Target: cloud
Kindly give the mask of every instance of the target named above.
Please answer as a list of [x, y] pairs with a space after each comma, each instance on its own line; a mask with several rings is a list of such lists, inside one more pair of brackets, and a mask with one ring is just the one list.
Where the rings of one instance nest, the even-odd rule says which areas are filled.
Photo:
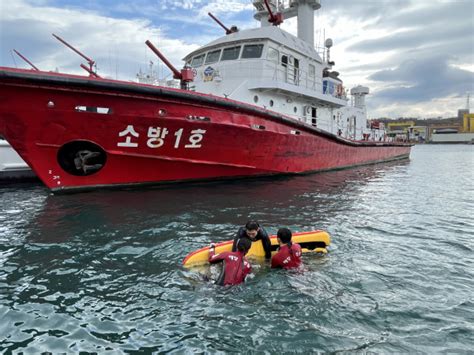
[[390, 100], [403, 103], [415, 103], [451, 95], [462, 95], [469, 91], [474, 91], [474, 73], [455, 67], [449, 63], [454, 58], [442, 55], [435, 57], [413, 59], [402, 62], [397, 68], [379, 71], [371, 75], [370, 79], [378, 81], [389, 82], [398, 86], [377, 92], [376, 99], [387, 101]]
[[355, 18], [362, 23], [367, 21], [374, 23], [378, 20], [386, 17], [403, 9], [411, 6], [412, 0], [366, 0], [359, 1], [337, 0], [321, 0], [321, 4], [322, 6], [320, 12], [317, 16], [325, 16], [330, 18], [329, 24], [332, 28], [336, 26], [338, 19], [343, 18]]
[[253, 11], [253, 6], [248, 2], [231, 0], [227, 1], [223, 0], [219, 0], [215, 1], [211, 1], [206, 5], [199, 10], [199, 16], [203, 17], [207, 17], [208, 12], [211, 12], [216, 15], [225, 15], [226, 18], [228, 18], [235, 14], [240, 13], [243, 11]]
[[472, 33], [473, 25], [467, 22], [452, 25], [447, 28], [434, 27], [430, 29], [423, 26], [414, 29], [410, 29], [386, 35], [373, 39], [360, 41], [346, 48], [350, 51], [367, 52], [381, 52], [393, 50], [403, 50], [426, 47], [431, 47], [438, 45], [448, 44], [452, 42], [461, 40], [467, 44], [471, 39], [471, 45], [465, 45], [457, 49], [458, 54], [472, 54], [473, 50]]
[[474, 40], [474, 2], [466, 0], [432, 2], [424, 0], [418, 1], [369, 1], [351, 2], [334, 0], [328, 5], [320, 18], [323, 25], [334, 24], [326, 32], [326, 36], [333, 36], [335, 44], [332, 50], [333, 57], [338, 65], [337, 69], [349, 87], [358, 84], [369, 85], [372, 93], [367, 100], [372, 116], [396, 114], [431, 116], [446, 115], [454, 116], [468, 90], [473, 92]]
[[155, 61], [155, 57], [144, 43], [148, 38], [165, 53], [176, 66], [180, 66], [182, 57], [189, 52], [197, 48], [197, 44], [187, 43], [178, 39], [171, 39], [164, 36], [160, 28], [152, 25], [149, 20], [139, 19], [127, 19], [113, 18], [101, 15], [94, 11], [51, 7], [45, 6], [38, 7], [23, 1], [6, 2], [2, 3], [2, 9], [0, 34], [1, 46], [1, 65], [17, 65], [24, 66], [21, 60], [12, 58], [10, 50], [16, 48], [42, 70], [53, 70], [58, 67], [61, 71], [84, 74], [78, 65], [84, 60], [54, 39], [50, 33], [55, 33], [67, 41], [88, 56], [96, 60], [101, 75], [116, 77], [116, 73], [120, 74], [119, 78], [126, 79], [134, 78], [141, 65], [146, 65], [151, 58]]

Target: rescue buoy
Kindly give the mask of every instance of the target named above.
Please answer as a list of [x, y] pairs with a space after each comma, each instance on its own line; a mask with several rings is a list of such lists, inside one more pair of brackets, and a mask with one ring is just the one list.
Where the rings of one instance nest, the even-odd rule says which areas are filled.
[[338, 84], [340, 85], [337, 85], [337, 91], [336, 89], [337, 95], [338, 96], [342, 96], [343, 94], [343, 88], [342, 84]]

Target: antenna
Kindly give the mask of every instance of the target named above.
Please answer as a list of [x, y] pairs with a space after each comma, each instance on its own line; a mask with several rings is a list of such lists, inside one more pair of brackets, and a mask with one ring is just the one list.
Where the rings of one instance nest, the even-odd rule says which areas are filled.
[[78, 50], [61, 38], [53, 33], [52, 35], [59, 41], [75, 52], [82, 57], [88, 62], [89, 66], [89, 68], [88, 68], [83, 64], [80, 65], [80, 67], [87, 71], [90, 75], [96, 77], [96, 78], [100, 78], [100, 77], [93, 69], [94, 64], [95, 66], [95, 61], [86, 56]]
[[237, 32], [238, 32], [238, 28], [236, 26], [232, 26], [230, 29], [225, 26], [219, 19], [215, 17], [212, 13], [208, 12], [208, 15], [216, 22], [225, 30], [227, 36], [228, 35]]
[[39, 71], [40, 70], [18, 51], [15, 49], [12, 50], [22, 59], [32, 67], [35, 71]]

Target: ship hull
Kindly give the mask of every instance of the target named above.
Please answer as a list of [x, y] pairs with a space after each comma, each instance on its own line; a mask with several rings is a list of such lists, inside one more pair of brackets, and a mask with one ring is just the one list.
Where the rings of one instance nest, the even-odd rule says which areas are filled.
[[183, 181], [236, 178], [280, 174], [297, 174], [343, 168], [409, 158], [411, 145], [379, 142], [355, 142], [341, 138], [268, 110], [226, 99], [191, 92], [131, 83], [66, 75], [0, 68], [0, 132], [46, 185], [53, 190], [61, 190]]

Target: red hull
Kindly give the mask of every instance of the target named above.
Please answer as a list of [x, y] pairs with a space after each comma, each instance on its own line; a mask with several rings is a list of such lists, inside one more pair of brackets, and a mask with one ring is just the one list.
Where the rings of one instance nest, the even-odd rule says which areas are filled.
[[[263, 175], [300, 173], [343, 168], [392, 160], [408, 158], [411, 146], [403, 144], [348, 141], [267, 110], [233, 101], [196, 93], [131, 83], [66, 75], [0, 68], [0, 132], [48, 187], [53, 190], [118, 185], [254, 176]], [[75, 166], [74, 154], [77, 150], [93, 152], [93, 146], [100, 150], [101, 161], [90, 159], [90, 165], [96, 165], [92, 172]], [[95, 110], [109, 113], [86, 112]]]

